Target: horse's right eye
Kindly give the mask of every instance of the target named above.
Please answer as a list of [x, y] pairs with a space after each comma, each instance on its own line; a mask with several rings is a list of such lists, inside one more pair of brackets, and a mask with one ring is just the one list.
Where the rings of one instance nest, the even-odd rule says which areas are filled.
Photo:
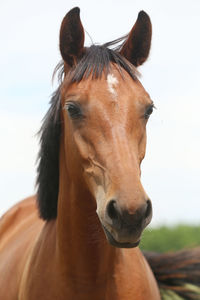
[[74, 103], [66, 103], [65, 107], [67, 111], [69, 116], [70, 116], [70, 118], [74, 119], [78, 119], [82, 117], [83, 116], [81, 110], [81, 108], [79, 107], [80, 106]]

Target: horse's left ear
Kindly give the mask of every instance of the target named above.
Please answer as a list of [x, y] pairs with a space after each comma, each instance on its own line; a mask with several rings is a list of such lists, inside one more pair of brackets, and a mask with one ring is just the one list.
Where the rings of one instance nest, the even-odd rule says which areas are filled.
[[84, 31], [80, 18], [80, 10], [77, 6], [68, 12], [64, 18], [61, 25], [60, 32], [60, 50], [63, 60], [64, 58], [65, 63], [71, 67], [79, 60], [82, 55], [84, 50]]
[[123, 56], [132, 63], [136, 67], [144, 63], [148, 57], [150, 49], [151, 43], [152, 29], [151, 22], [149, 17], [144, 11], [140, 11], [136, 22], [128, 36], [128, 37], [121, 49], [120, 54]]

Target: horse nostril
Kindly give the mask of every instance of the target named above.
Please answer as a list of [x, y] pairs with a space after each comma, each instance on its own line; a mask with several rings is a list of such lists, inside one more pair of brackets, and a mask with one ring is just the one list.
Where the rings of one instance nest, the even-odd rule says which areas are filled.
[[117, 205], [115, 200], [111, 200], [107, 205], [107, 213], [111, 220], [114, 220], [118, 218], [117, 207], [116, 207]]
[[148, 199], [140, 208], [136, 210], [134, 214], [131, 213], [127, 210], [125, 210], [121, 211], [116, 201], [112, 199], [108, 203], [106, 207], [107, 222], [117, 229], [123, 227], [127, 229], [135, 230], [136, 227], [145, 226], [150, 222], [152, 213], [152, 205], [150, 200]]
[[145, 214], [145, 218], [148, 218], [152, 213], [152, 205], [150, 200], [147, 200], [146, 205], [147, 205]]

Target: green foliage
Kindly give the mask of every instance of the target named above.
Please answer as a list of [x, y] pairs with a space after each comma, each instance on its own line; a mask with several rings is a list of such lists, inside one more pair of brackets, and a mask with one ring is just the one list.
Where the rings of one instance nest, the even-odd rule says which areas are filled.
[[174, 292], [170, 290], [160, 289], [160, 292], [162, 300], [183, 300], [185, 299], [181, 297]]
[[[178, 294], [173, 291], [168, 289], [164, 289], [160, 288], [161, 299], [164, 300], [185, 300], [189, 298], [187, 296], [187, 298], [179, 296]], [[182, 286], [182, 288], [183, 288], [189, 292], [190, 292], [191, 297], [188, 299], [200, 299], [200, 287], [192, 284], [187, 284], [187, 283]]]
[[142, 240], [140, 246], [141, 250], [145, 250], [159, 252], [163, 253], [161, 252], [175, 251], [188, 248], [192, 248], [200, 245], [200, 226], [182, 225], [177, 225], [173, 227], [160, 226], [162, 227], [151, 229], [146, 229], [143, 235]]

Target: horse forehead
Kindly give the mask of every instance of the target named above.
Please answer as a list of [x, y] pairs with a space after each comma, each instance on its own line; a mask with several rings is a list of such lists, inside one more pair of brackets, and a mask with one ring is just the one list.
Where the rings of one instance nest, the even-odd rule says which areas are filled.
[[94, 79], [91, 75], [86, 79], [83, 80], [78, 83], [74, 83], [67, 88], [65, 96], [70, 95], [76, 95], [73, 97], [82, 103], [87, 103], [94, 104], [94, 99], [96, 106], [99, 101], [102, 105], [104, 103], [107, 104], [112, 103], [125, 105], [126, 101], [131, 99], [131, 103], [133, 98], [138, 98], [138, 95], [143, 97], [145, 91], [143, 87], [139, 83], [139, 81], [132, 78], [125, 71], [121, 70], [121, 72], [113, 68], [108, 74], [102, 74], [101, 78]]
[[118, 102], [122, 96], [128, 95], [133, 92], [134, 93], [137, 89], [137, 85], [131, 77], [125, 72], [121, 71], [121, 73], [117, 70], [113, 69], [115, 70], [111, 70], [108, 74], [103, 75], [100, 79], [95, 80], [91, 79], [90, 84], [90, 89], [88, 90], [91, 94], [96, 94], [97, 98], [101, 99], [101, 101], [104, 95], [106, 101], [111, 100], [108, 102]]

